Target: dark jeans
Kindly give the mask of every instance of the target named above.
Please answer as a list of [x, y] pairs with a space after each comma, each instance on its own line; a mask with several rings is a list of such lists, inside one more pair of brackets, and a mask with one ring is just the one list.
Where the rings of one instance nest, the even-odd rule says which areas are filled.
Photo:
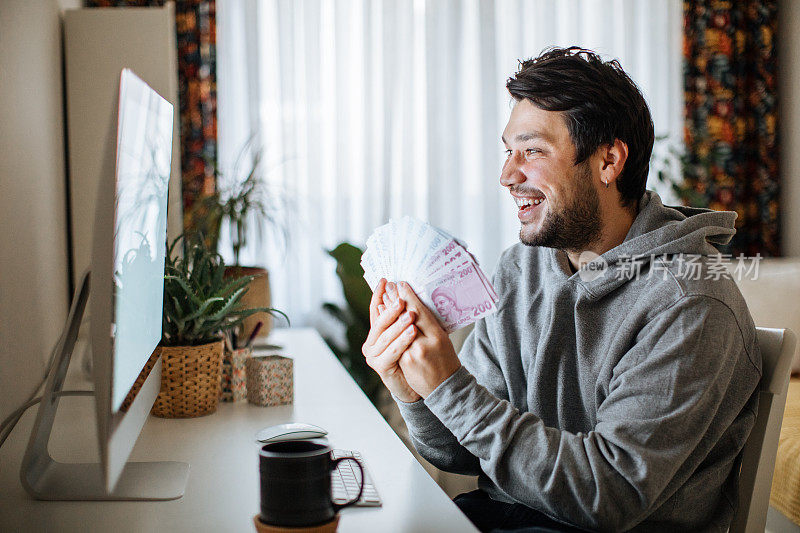
[[511, 504], [491, 499], [482, 489], [455, 496], [454, 502], [459, 508], [478, 529], [483, 532], [500, 533], [540, 533], [563, 532], [575, 532], [582, 531], [555, 521], [535, 510], [521, 504]]

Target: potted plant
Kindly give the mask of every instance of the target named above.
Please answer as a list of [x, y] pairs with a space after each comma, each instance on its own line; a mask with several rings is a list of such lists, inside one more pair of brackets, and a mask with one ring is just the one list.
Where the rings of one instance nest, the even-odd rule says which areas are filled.
[[[161, 388], [152, 410], [153, 415], [170, 418], [202, 416], [216, 411], [219, 398], [220, 373], [223, 354], [223, 335], [257, 312], [286, 315], [279, 310], [264, 307], [252, 308], [243, 304], [243, 299], [254, 276], [225, 277], [225, 265], [220, 255], [208, 249], [202, 238], [184, 243], [182, 256], [176, 253], [176, 246], [183, 237], [179, 237], [168, 248], [165, 262], [162, 339], [139, 378], [142, 383], [157, 359], [162, 356], [162, 369]], [[136, 385], [131, 394], [135, 395]]]
[[[689, 155], [682, 146], [673, 143], [667, 134], [655, 136], [654, 148], [650, 158], [650, 167], [656, 170], [656, 176], [659, 182], [668, 186], [677, 199], [684, 205], [695, 207], [708, 207], [708, 201], [701, 192], [694, 187], [686, 180], [686, 176], [692, 174], [692, 166]], [[709, 166], [710, 156], [698, 158], [698, 164], [705, 167]]]
[[323, 304], [323, 312], [339, 327], [333, 328], [323, 328], [322, 336], [329, 347], [372, 402], [378, 407], [383, 388], [379, 377], [366, 363], [361, 350], [370, 329], [369, 308], [372, 292], [364, 278], [364, 271], [360, 263], [363, 250], [349, 243], [343, 242], [327, 253], [337, 261], [336, 273], [340, 280], [346, 302], [344, 307], [329, 302]]
[[[271, 229], [279, 247], [283, 247], [287, 240], [287, 231], [283, 217], [286, 210], [286, 197], [280, 190], [270, 190], [261, 178], [261, 165], [263, 150], [259, 148], [253, 149], [253, 135], [240, 151], [230, 176], [226, 176], [215, 167], [218, 189], [195, 204], [189, 214], [189, 225], [204, 235], [209, 248], [218, 251], [220, 232], [225, 222], [229, 233], [234, 263], [227, 268], [226, 276], [231, 278], [248, 277], [250, 281], [249, 289], [243, 297], [244, 306], [269, 308], [271, 303], [268, 271], [264, 267], [243, 265], [240, 259], [242, 250], [247, 244], [252, 223], [256, 236], [260, 239], [265, 229]], [[242, 324], [242, 333], [248, 337], [259, 322], [264, 323], [257, 336], [266, 337], [272, 328], [272, 316], [268, 313], [260, 311], [247, 317]]]

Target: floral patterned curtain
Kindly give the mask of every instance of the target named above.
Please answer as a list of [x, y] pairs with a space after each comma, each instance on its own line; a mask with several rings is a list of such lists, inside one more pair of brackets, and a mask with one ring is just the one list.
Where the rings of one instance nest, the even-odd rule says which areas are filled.
[[[215, 170], [217, 154], [216, 101], [216, 41], [215, 0], [176, 0], [176, 25], [179, 91], [182, 186], [185, 230], [191, 208], [198, 199], [214, 193], [216, 185]], [[163, 6], [165, 0], [87, 0], [87, 7], [154, 7]]]
[[779, 184], [778, 166], [776, 54], [777, 1], [764, 0], [684, 0], [684, 48], [685, 136], [686, 156], [684, 168], [685, 186], [695, 192], [692, 197], [701, 198], [702, 206], [720, 210], [732, 210], [738, 212], [737, 231], [726, 253], [771, 256], [780, 255]]

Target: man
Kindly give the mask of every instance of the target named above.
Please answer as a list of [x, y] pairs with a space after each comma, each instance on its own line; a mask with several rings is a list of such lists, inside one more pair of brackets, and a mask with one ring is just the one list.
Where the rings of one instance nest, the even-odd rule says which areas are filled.
[[[456, 498], [456, 503], [481, 530], [563, 531], [575, 528], [610, 531], [637, 530], [726, 530], [732, 516], [738, 472], [738, 457], [754, 421], [761, 362], [752, 319], [732, 279], [710, 273], [717, 244], [727, 243], [734, 232], [735, 213], [663, 206], [657, 194], [644, 190], [653, 142], [653, 124], [643, 96], [616, 61], [604, 62], [590, 50], [552, 49], [525, 63], [506, 86], [516, 102], [502, 137], [508, 154], [500, 179], [517, 203], [521, 242], [504, 251], [492, 281], [500, 299], [497, 312], [476, 323], [458, 358], [446, 333], [406, 283], [379, 283], [371, 303], [371, 330], [363, 349], [367, 361], [395, 396], [419, 453], [444, 471], [479, 475], [479, 490]], [[685, 275], [690, 262], [703, 267], [700, 275]]]

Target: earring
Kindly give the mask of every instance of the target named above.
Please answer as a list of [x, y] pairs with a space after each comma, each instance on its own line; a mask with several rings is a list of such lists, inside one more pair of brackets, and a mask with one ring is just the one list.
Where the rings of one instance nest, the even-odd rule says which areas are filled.
[[609, 186], [609, 185], [608, 181], [603, 182], [605, 183], [605, 187], [608, 188]]

